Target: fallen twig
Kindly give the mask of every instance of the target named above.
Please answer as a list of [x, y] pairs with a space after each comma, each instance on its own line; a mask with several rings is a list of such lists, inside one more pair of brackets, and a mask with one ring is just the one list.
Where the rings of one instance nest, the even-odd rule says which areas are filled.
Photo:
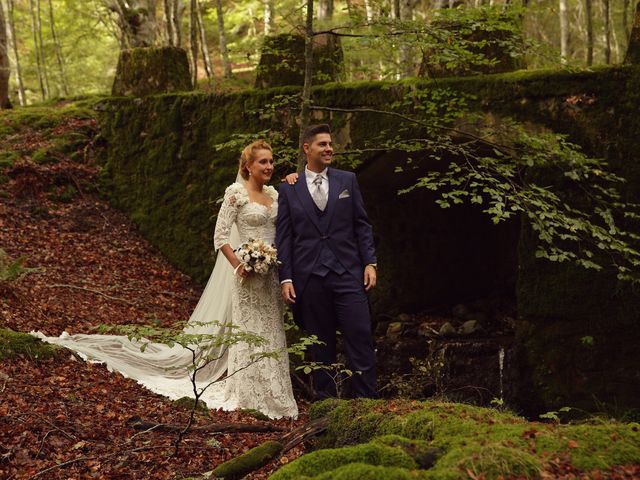
[[80, 286], [67, 284], [53, 284], [48, 286], [54, 288], [67, 288], [81, 290], [96, 294], [104, 297], [108, 299], [125, 303], [131, 306], [137, 307], [137, 305], [127, 300], [118, 297], [114, 297], [97, 290], [92, 289]]
[[[237, 423], [216, 423], [212, 424], [197, 426], [192, 426], [189, 430], [200, 432], [216, 432], [220, 433], [225, 432], [248, 433], [255, 432], [280, 432], [285, 430], [281, 427], [264, 423], [249, 424]], [[184, 430], [184, 426], [168, 424], [159, 424], [155, 422], [146, 421], [137, 416], [129, 419], [127, 423], [133, 428], [137, 430], [143, 430], [147, 431], [152, 430], [167, 432], [175, 432]]]

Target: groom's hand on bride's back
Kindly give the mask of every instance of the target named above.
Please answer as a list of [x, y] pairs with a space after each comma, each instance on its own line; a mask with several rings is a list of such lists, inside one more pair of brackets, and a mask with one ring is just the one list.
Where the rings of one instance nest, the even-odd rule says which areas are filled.
[[296, 296], [294, 287], [292, 282], [286, 282], [281, 284], [281, 289], [282, 297], [287, 304], [295, 304], [296, 300]]

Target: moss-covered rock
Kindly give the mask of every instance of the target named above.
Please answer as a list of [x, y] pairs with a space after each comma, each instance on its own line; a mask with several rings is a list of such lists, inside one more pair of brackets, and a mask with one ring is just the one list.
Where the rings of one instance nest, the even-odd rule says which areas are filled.
[[61, 349], [43, 342], [37, 338], [31, 335], [14, 331], [6, 328], [0, 328], [0, 360], [10, 359], [22, 356], [31, 359], [44, 360], [53, 358], [60, 354]]
[[[357, 463], [379, 466], [392, 467], [399, 467], [404, 469], [413, 470], [418, 467], [417, 463], [401, 449], [373, 442], [350, 447], [318, 450], [303, 456], [288, 466], [280, 470], [270, 477], [273, 480], [295, 480], [306, 477], [316, 478], [322, 474], [332, 472], [345, 465]], [[329, 476], [322, 478], [333, 478]]]
[[[178, 399], [173, 402], [176, 407], [187, 410], [192, 410], [194, 405], [194, 399], [187, 396], [185, 396]], [[206, 404], [203, 400], [199, 400], [196, 407], [196, 411], [207, 413], [210, 412]]]
[[448, 32], [449, 36], [456, 39], [453, 43], [463, 46], [474, 59], [470, 62], [465, 62], [462, 58], [457, 62], [451, 62], [451, 55], [442, 55], [442, 49], [427, 49], [423, 52], [423, 56], [418, 75], [431, 78], [475, 75], [481, 73], [501, 73], [517, 70], [523, 67], [522, 53], [524, 40], [522, 33], [522, 16], [518, 15], [501, 14], [497, 15], [489, 10], [480, 10], [466, 19], [459, 16], [453, 17], [441, 17], [433, 19], [433, 28], [437, 31]]
[[267, 421], [271, 420], [268, 416], [258, 410], [254, 409], [241, 409], [240, 411], [245, 414], [249, 415], [258, 420]]
[[220, 465], [211, 472], [214, 478], [221, 478], [225, 480], [231, 480], [238, 479], [266, 464], [278, 455], [284, 446], [276, 441], [267, 441], [243, 454]]
[[169, 92], [188, 91], [192, 89], [189, 67], [186, 50], [176, 47], [149, 47], [145, 48], [135, 48], [121, 51], [111, 93], [115, 96], [142, 96]]
[[[271, 478], [278, 480], [292, 478], [322, 479], [327, 478], [385, 478], [466, 479], [471, 474], [479, 478], [538, 478], [553, 459], [562, 458], [576, 469], [587, 472], [597, 469], [603, 471], [615, 465], [630, 465], [640, 463], [640, 427], [635, 423], [620, 423], [613, 421], [599, 421], [588, 424], [573, 424], [565, 425], [531, 422], [507, 412], [461, 404], [443, 402], [355, 401], [323, 402], [313, 406], [310, 413], [315, 416], [321, 413], [329, 417], [330, 423], [324, 439], [319, 443], [326, 448], [305, 455], [277, 471]], [[371, 416], [386, 420], [377, 428], [372, 428]], [[392, 450], [377, 449], [382, 445]]]
[[[266, 88], [290, 85], [303, 85], [304, 81], [305, 57], [305, 41], [303, 36], [295, 34], [281, 34], [274, 36], [266, 37], [263, 44], [260, 60], [257, 70], [255, 86], [259, 88]], [[341, 80], [344, 70], [344, 63], [340, 37], [333, 35], [323, 34], [314, 36], [313, 45], [314, 66], [313, 71], [313, 84], [320, 84]]]

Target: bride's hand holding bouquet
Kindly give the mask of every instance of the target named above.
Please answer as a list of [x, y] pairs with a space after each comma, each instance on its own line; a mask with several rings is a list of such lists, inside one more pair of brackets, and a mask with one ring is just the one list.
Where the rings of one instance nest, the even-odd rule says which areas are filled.
[[277, 258], [277, 250], [274, 245], [267, 244], [262, 239], [250, 239], [244, 243], [235, 251], [236, 255], [241, 262], [236, 266], [235, 273], [245, 279], [254, 272], [258, 274], [265, 275], [273, 268], [277, 268], [280, 264]]

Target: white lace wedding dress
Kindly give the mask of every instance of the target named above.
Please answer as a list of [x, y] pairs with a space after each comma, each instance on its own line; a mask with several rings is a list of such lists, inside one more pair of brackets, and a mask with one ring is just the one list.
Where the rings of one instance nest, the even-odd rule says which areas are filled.
[[[265, 358], [243, 369], [248, 364], [255, 349], [245, 343], [236, 345], [229, 352], [228, 364], [229, 372], [238, 372], [226, 380], [226, 401], [236, 403], [236, 408], [254, 408], [271, 416], [296, 417], [297, 408], [292, 391], [283, 319], [283, 304], [276, 270], [272, 269], [265, 275], [254, 274], [245, 280], [235, 275], [232, 293], [232, 323], [242, 330], [254, 333], [266, 339], [268, 344], [261, 348], [265, 351], [275, 351], [279, 353], [278, 358]], [[214, 238], [215, 249], [229, 242], [232, 225], [237, 225], [241, 243], [254, 239], [260, 239], [269, 244], [274, 244], [277, 212], [277, 192], [272, 186], [265, 186], [265, 191], [272, 199], [271, 207], [250, 201], [245, 187], [239, 183], [235, 183], [226, 189], [224, 200], [218, 215]]]
[[[214, 270], [204, 291], [185, 328], [186, 333], [224, 335], [224, 326], [212, 326], [212, 320], [221, 325], [231, 323], [243, 331], [250, 332], [267, 340], [261, 348], [242, 343], [233, 344], [219, 360], [211, 362], [198, 373], [196, 385], [200, 388], [217, 381], [205, 390], [201, 398], [209, 408], [236, 409], [256, 409], [272, 418], [297, 417], [298, 411], [292, 390], [283, 321], [283, 308], [276, 271], [271, 271], [265, 275], [255, 275], [242, 281], [234, 275], [228, 261], [219, 254]], [[142, 341], [131, 340], [121, 335], [70, 335], [65, 332], [59, 337], [48, 337], [39, 332], [31, 333], [49, 343], [60, 345], [77, 352], [90, 361], [106, 364], [108, 368], [133, 379], [154, 392], [176, 399], [186, 396], [193, 397], [193, 388], [188, 369], [192, 364], [192, 353], [181, 346], [151, 343], [141, 352]], [[244, 185], [237, 182], [227, 188], [216, 225], [214, 240], [216, 249], [227, 243], [235, 245], [236, 227], [240, 242], [250, 239], [262, 239], [269, 244], [274, 242], [277, 211], [277, 193], [273, 187], [265, 186], [265, 191], [273, 200], [271, 208], [250, 201]], [[278, 352], [278, 358], [263, 358], [253, 363], [252, 356], [261, 352]], [[219, 380], [226, 373], [226, 378]]]

